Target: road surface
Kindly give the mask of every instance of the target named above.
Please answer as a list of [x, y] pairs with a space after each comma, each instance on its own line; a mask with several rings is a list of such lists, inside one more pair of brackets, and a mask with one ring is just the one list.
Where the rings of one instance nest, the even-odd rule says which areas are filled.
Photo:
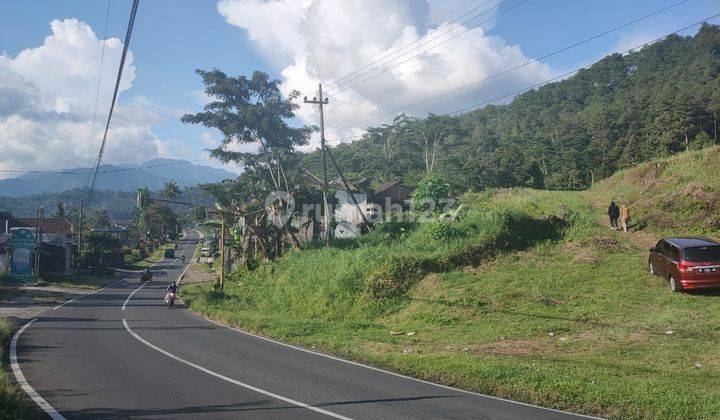
[[[165, 288], [170, 281], [179, 277], [185, 267], [179, 260], [167, 259], [153, 269], [162, 271], [150, 285], [139, 288], [138, 277], [129, 278], [44, 313], [16, 335], [11, 353], [16, 352], [15, 373], [23, 387], [46, 412], [58, 418], [284, 418], [288, 419], [325, 418], [390, 419], [415, 418], [496, 419], [552, 419], [577, 417], [571, 414], [461, 391], [420, 381], [254, 336], [213, 323], [195, 315], [181, 305], [169, 311], [161, 304]], [[178, 254], [183, 253], [189, 263], [194, 251], [194, 244], [179, 244]]]

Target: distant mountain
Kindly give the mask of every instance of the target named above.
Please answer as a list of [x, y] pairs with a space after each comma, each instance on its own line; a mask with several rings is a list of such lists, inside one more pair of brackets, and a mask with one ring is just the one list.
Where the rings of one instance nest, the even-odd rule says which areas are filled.
[[[196, 165], [188, 161], [158, 158], [139, 164], [102, 165], [98, 177], [96, 189], [108, 191], [131, 192], [141, 187], [147, 187], [151, 190], [160, 190], [167, 181], [174, 180], [181, 187], [187, 187], [203, 183], [213, 183], [238, 176], [226, 170], [200, 165]], [[62, 171], [71, 174], [27, 174], [14, 178], [0, 180], [0, 196], [11, 197], [18, 197], [46, 193], [55, 193], [86, 187], [88, 168], [73, 168]]]
[[[46, 216], [52, 215], [56, 210], [57, 202], [63, 202], [67, 216], [72, 220], [76, 220], [80, 201], [86, 199], [88, 191], [85, 187], [59, 192], [48, 192], [26, 196], [10, 197], [0, 196], [0, 212], [8, 212], [16, 217], [34, 217], [39, 207], [45, 207]], [[137, 212], [135, 192], [95, 190], [90, 207], [95, 210], [105, 210], [112, 221], [125, 222], [132, 219]], [[213, 205], [215, 200], [206, 196], [199, 187], [191, 187], [182, 191], [179, 201], [207, 205]], [[174, 207], [174, 211], [182, 215], [187, 213], [191, 208], [187, 206], [178, 205]], [[150, 191], [151, 198], [162, 198], [162, 190]]]

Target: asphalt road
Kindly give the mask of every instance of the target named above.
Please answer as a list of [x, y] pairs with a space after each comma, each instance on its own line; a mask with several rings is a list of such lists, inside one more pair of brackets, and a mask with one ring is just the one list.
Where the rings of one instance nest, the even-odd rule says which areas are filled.
[[[153, 268], [160, 271], [151, 284], [140, 289], [138, 278], [128, 278], [107, 288], [46, 312], [22, 332], [17, 341], [17, 363], [29, 386], [61, 416], [67, 418], [110, 418], [125, 417], [148, 418], [362, 418], [551, 419], [576, 417], [571, 414], [475, 394], [423, 382], [271, 341], [218, 325], [193, 314], [180, 304], [170, 311], [161, 303], [167, 285], [186, 268], [177, 260], [166, 260]], [[177, 252], [185, 254], [189, 263], [195, 245], [181, 244]]]

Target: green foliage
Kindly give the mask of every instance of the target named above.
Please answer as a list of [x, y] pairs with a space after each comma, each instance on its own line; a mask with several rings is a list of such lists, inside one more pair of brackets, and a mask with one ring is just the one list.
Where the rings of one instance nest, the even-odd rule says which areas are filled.
[[92, 233], [84, 239], [84, 244], [83, 251], [80, 257], [81, 265], [94, 271], [99, 273], [106, 272], [113, 263], [118, 252], [121, 248], [120, 243], [117, 239], [104, 234], [96, 233]]
[[427, 229], [429, 230], [431, 236], [435, 239], [453, 239], [459, 237], [462, 233], [453, 223], [449, 222], [432, 222], [427, 225]]
[[[368, 178], [377, 185], [389, 179], [402, 179], [413, 187], [427, 171], [425, 140], [439, 139], [433, 173], [440, 175], [450, 184], [453, 195], [470, 190], [480, 191], [486, 188], [526, 186], [536, 188], [567, 189], [583, 189], [617, 171], [651, 159], [684, 151], [686, 133], [693, 149], [709, 144], [705, 133], [712, 133], [712, 143], [717, 142], [717, 123], [720, 118], [720, 31], [716, 25], [705, 24], [694, 37], [673, 36], [625, 55], [615, 54], [606, 57], [574, 76], [519, 95], [508, 105], [491, 105], [463, 115], [416, 119], [401, 115], [391, 123], [370, 129], [361, 140], [335, 147], [333, 152], [349, 178]], [[302, 157], [302, 165], [311, 172], [320, 173], [321, 155], [317, 152]]]
[[442, 200], [449, 198], [449, 184], [440, 176], [436, 174], [429, 174], [420, 181], [417, 187], [412, 194], [412, 198], [416, 204], [416, 209], [423, 210], [431, 208], [434, 213], [439, 213], [443, 210]]

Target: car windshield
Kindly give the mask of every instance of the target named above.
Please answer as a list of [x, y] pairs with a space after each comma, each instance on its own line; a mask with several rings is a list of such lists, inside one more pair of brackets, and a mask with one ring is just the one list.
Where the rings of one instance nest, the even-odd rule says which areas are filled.
[[684, 260], [692, 262], [720, 262], [720, 246], [711, 246], [707, 247], [702, 247], [688, 248], [684, 250]]

